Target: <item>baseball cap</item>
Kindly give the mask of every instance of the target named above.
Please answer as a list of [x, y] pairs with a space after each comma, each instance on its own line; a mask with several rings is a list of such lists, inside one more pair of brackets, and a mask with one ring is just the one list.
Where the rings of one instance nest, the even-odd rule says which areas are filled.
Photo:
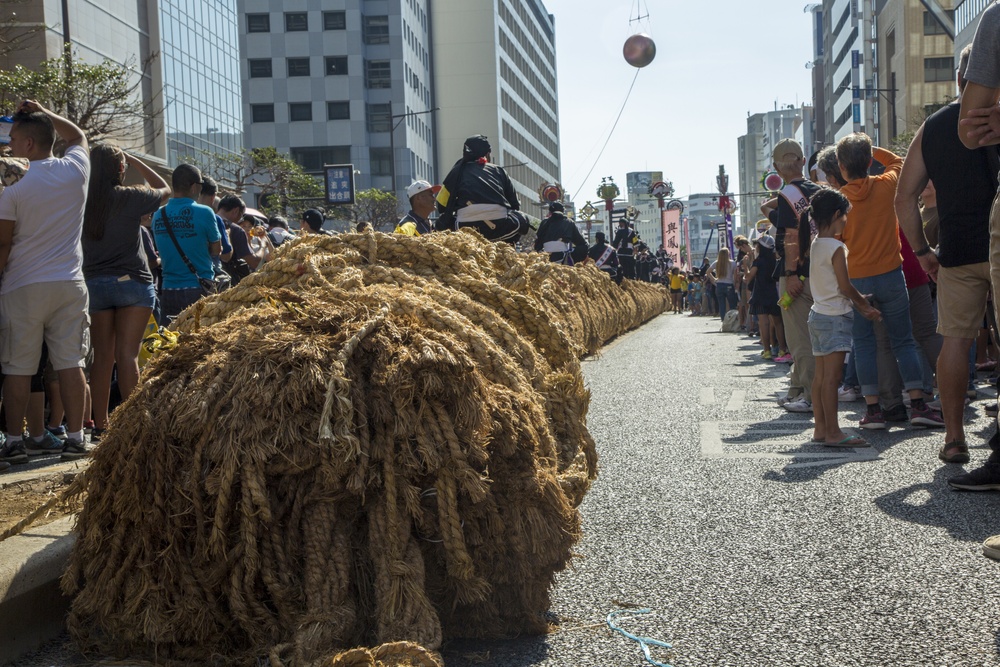
[[792, 155], [799, 160], [804, 157], [802, 149], [798, 142], [792, 139], [783, 139], [776, 144], [772, 154], [773, 161], [777, 162], [787, 159], [787, 155]]
[[555, 201], [557, 202], [549, 202], [548, 207], [549, 212], [564, 212], [565, 210], [564, 206], [561, 202]]
[[442, 186], [432, 185], [425, 180], [417, 180], [408, 186], [406, 190], [407, 197], [411, 198], [424, 191], [431, 190], [435, 195], [441, 188]]
[[303, 212], [301, 218], [308, 223], [310, 227], [317, 230], [322, 228], [324, 221], [323, 213], [316, 209], [308, 209]]

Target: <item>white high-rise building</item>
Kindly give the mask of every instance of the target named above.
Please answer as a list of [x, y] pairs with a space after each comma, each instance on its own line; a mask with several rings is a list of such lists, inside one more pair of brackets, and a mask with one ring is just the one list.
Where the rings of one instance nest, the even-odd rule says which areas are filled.
[[479, 134], [487, 135], [491, 143], [493, 162], [504, 167], [514, 184], [526, 213], [537, 217], [542, 209], [532, 204], [539, 200], [538, 191], [542, 183], [556, 183], [560, 177], [560, 163], [554, 18], [549, 14], [540, 0], [435, 0], [431, 4], [432, 38], [437, 159], [437, 172], [442, 179], [460, 157], [465, 138]]

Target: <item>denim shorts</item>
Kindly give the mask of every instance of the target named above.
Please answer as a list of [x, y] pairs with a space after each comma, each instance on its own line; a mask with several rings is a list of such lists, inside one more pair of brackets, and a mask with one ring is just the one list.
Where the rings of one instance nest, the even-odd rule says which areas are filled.
[[815, 357], [828, 355], [837, 352], [848, 352], [852, 349], [853, 329], [853, 312], [837, 316], [825, 315], [811, 310], [808, 317], [808, 326], [812, 351]]
[[86, 283], [90, 298], [89, 313], [129, 307], [138, 307], [153, 308], [156, 299], [155, 288], [152, 283], [139, 282], [126, 275], [122, 277], [112, 276], [99, 276], [87, 279]]

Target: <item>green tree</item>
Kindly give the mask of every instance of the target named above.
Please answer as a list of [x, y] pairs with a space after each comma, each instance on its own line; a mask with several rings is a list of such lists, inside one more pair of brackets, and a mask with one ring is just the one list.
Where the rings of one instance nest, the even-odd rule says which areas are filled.
[[373, 188], [366, 190], [362, 190], [355, 193], [355, 204], [348, 206], [337, 206], [327, 211], [328, 217], [350, 221], [354, 225], [363, 221], [370, 222], [375, 231], [392, 231], [399, 220], [398, 211], [399, 202], [396, 196], [392, 193]]
[[304, 209], [323, 205], [324, 187], [312, 175], [305, 173], [299, 164], [272, 146], [252, 149], [244, 149], [239, 153], [202, 152], [199, 157], [186, 156], [182, 159], [200, 167], [203, 172], [213, 177], [221, 187], [242, 195], [252, 186], [260, 191], [260, 210], [268, 215], [287, 214], [290, 208]]
[[108, 60], [96, 65], [87, 63], [67, 51], [63, 57], [43, 61], [36, 69], [29, 69], [19, 65], [11, 70], [0, 71], [0, 108], [9, 113], [14, 111], [22, 99], [33, 99], [77, 124], [92, 142], [112, 137], [124, 143], [130, 139], [143, 144], [147, 138], [147, 127], [155, 119], [155, 110], [151, 101], [142, 99], [142, 80], [157, 55], [153, 55], [140, 62], [133, 58], [123, 64]]

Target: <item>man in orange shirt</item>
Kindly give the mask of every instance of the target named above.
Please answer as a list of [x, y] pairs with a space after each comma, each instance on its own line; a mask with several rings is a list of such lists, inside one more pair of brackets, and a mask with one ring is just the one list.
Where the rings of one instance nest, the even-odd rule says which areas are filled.
[[[943, 421], [940, 414], [926, 405], [923, 398], [923, 377], [921, 360], [912, 333], [907, 289], [901, 268], [902, 262], [898, 226], [894, 206], [897, 182], [903, 159], [887, 150], [872, 146], [870, 138], [863, 133], [855, 133], [841, 139], [837, 145], [837, 158], [843, 178], [848, 183], [840, 190], [852, 204], [842, 238], [849, 252], [848, 268], [851, 282], [861, 293], [869, 296], [881, 313], [904, 386], [911, 399], [910, 424], [930, 427], [943, 427]], [[873, 323], [855, 312], [853, 330], [857, 371], [868, 409], [859, 426], [868, 429], [885, 429], [886, 422], [879, 403], [876, 341]], [[867, 174], [874, 158], [885, 166], [885, 172], [874, 177]]]

